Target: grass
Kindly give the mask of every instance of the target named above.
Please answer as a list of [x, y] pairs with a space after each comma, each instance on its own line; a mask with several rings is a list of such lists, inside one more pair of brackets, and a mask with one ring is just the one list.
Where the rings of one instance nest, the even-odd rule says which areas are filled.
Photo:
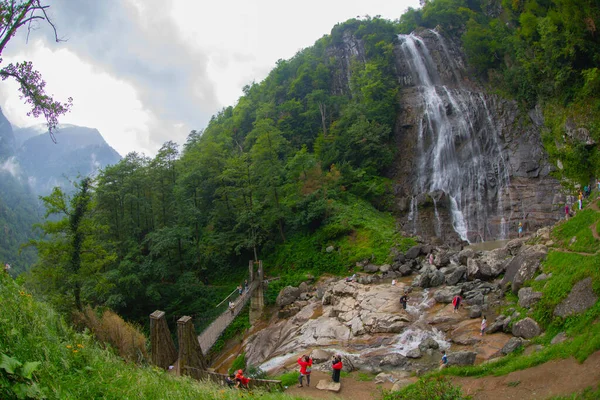
[[588, 387], [580, 393], [573, 394], [569, 396], [559, 396], [550, 398], [549, 400], [596, 400], [600, 398], [600, 387], [595, 390]]
[[[234, 399], [249, 397], [247, 393], [198, 382], [186, 377], [177, 377], [156, 367], [125, 362], [112, 351], [105, 349], [88, 333], [76, 333], [49, 305], [37, 301], [5, 274], [0, 274], [0, 297], [2, 301], [2, 313], [0, 317], [0, 356], [4, 362], [0, 362], [0, 398], [17, 398], [15, 391], [27, 391], [30, 398], [63, 399], [139, 399], [143, 398], [170, 399]], [[291, 399], [292, 397], [277, 393], [254, 392], [263, 399]], [[15, 360], [23, 366], [13, 369], [8, 365], [10, 360]]]
[[375, 377], [373, 374], [361, 372], [358, 372], [355, 378], [359, 381], [371, 381], [375, 379]]
[[[553, 231], [552, 237], [558, 246], [576, 252], [595, 253], [600, 246], [600, 242], [594, 238], [589, 226], [600, 219], [600, 213], [589, 208], [577, 212], [575, 216], [568, 221], [557, 226]], [[577, 240], [571, 243], [574, 237]]]

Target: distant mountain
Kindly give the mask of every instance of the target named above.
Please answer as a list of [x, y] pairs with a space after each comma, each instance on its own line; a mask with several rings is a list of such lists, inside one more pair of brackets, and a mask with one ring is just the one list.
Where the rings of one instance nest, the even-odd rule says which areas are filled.
[[74, 187], [70, 182], [76, 180], [80, 177], [94, 175], [102, 168], [116, 163], [122, 158], [113, 148], [108, 145], [98, 130], [96, 129], [71, 125], [60, 125], [55, 134], [57, 143], [53, 143], [46, 130], [40, 129], [38, 126], [15, 130], [16, 141], [21, 144], [16, 153], [16, 159], [35, 193], [42, 195], [48, 194], [54, 186], [59, 186], [68, 191]]
[[10, 157], [10, 156], [14, 155], [16, 148], [15, 138], [12, 126], [0, 110], [0, 160], [3, 161]]

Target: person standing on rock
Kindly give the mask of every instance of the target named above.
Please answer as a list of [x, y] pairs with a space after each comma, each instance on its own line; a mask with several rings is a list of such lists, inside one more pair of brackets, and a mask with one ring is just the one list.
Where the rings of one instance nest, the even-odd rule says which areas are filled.
[[487, 321], [485, 315], [484, 315], [482, 319], [480, 332], [480, 336], [483, 336], [487, 327]]
[[519, 222], [518, 227], [518, 236], [520, 239], [522, 235], [523, 227], [522, 222]]
[[406, 290], [400, 298], [400, 302], [404, 310], [406, 310], [407, 306], [408, 296]]
[[452, 301], [453, 307], [453, 313], [457, 313], [462, 302], [462, 297], [459, 295], [455, 295]]
[[306, 377], [307, 387], [311, 386], [310, 385], [310, 376], [312, 368], [313, 360], [307, 355], [302, 355], [296, 362], [300, 365], [300, 370], [299, 383], [298, 387], [303, 387], [303, 378]]
[[579, 209], [580, 210], [582, 210], [582, 205], [583, 195], [580, 189], [578, 197]]
[[336, 355], [333, 357], [332, 364], [332, 370], [333, 368], [332, 378], [333, 382], [339, 383], [340, 381], [340, 377], [341, 371], [343, 367], [342, 360], [340, 355]]
[[565, 204], [565, 220], [568, 220], [569, 219], [569, 215], [570, 211], [569, 206], [568, 204]]

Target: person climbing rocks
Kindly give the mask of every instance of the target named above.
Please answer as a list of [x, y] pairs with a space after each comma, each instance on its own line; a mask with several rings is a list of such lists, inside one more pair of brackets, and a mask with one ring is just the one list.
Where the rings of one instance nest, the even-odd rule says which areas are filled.
[[568, 204], [565, 204], [565, 220], [568, 220], [569, 218], [570, 211], [569, 206]]
[[407, 306], [408, 297], [406, 292], [405, 290], [403, 294], [400, 298], [400, 302], [404, 310], [406, 310]]
[[310, 376], [312, 368], [313, 360], [307, 355], [303, 355], [296, 361], [300, 366], [300, 370], [299, 383], [298, 387], [303, 387], [303, 378], [306, 377], [307, 387], [311, 386], [310, 385]]
[[522, 235], [523, 227], [522, 222], [519, 222], [518, 227], [518, 236], [520, 239]]
[[462, 297], [459, 295], [455, 295], [452, 301], [453, 309], [453, 313], [454, 313], [458, 312], [459, 308], [460, 307], [462, 302]]
[[484, 315], [482, 319], [480, 331], [480, 336], [483, 336], [487, 327], [487, 321], [485, 315]]
[[441, 371], [443, 369], [448, 366], [448, 361], [447, 356], [445, 351], [443, 349], [442, 353], [442, 357], [439, 364], [440, 364], [439, 370]]
[[578, 197], [579, 209], [580, 210], [582, 210], [582, 207], [583, 195], [580, 189]]
[[332, 378], [333, 382], [339, 383], [340, 381], [340, 377], [341, 371], [343, 367], [342, 359], [341, 355], [335, 355], [332, 360]]

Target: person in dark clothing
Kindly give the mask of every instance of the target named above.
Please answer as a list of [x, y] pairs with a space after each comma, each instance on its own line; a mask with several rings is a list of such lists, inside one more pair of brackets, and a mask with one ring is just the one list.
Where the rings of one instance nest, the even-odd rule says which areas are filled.
[[404, 293], [400, 298], [400, 302], [404, 310], [406, 310], [407, 306], [408, 297], [405, 291]]
[[340, 381], [340, 376], [343, 366], [340, 354], [335, 356], [333, 357], [332, 364], [333, 373], [332, 374], [332, 378], [333, 382], [339, 383]]
[[225, 383], [226, 383], [228, 387], [233, 388], [236, 384], [235, 376], [233, 374], [228, 376], [225, 379]]

